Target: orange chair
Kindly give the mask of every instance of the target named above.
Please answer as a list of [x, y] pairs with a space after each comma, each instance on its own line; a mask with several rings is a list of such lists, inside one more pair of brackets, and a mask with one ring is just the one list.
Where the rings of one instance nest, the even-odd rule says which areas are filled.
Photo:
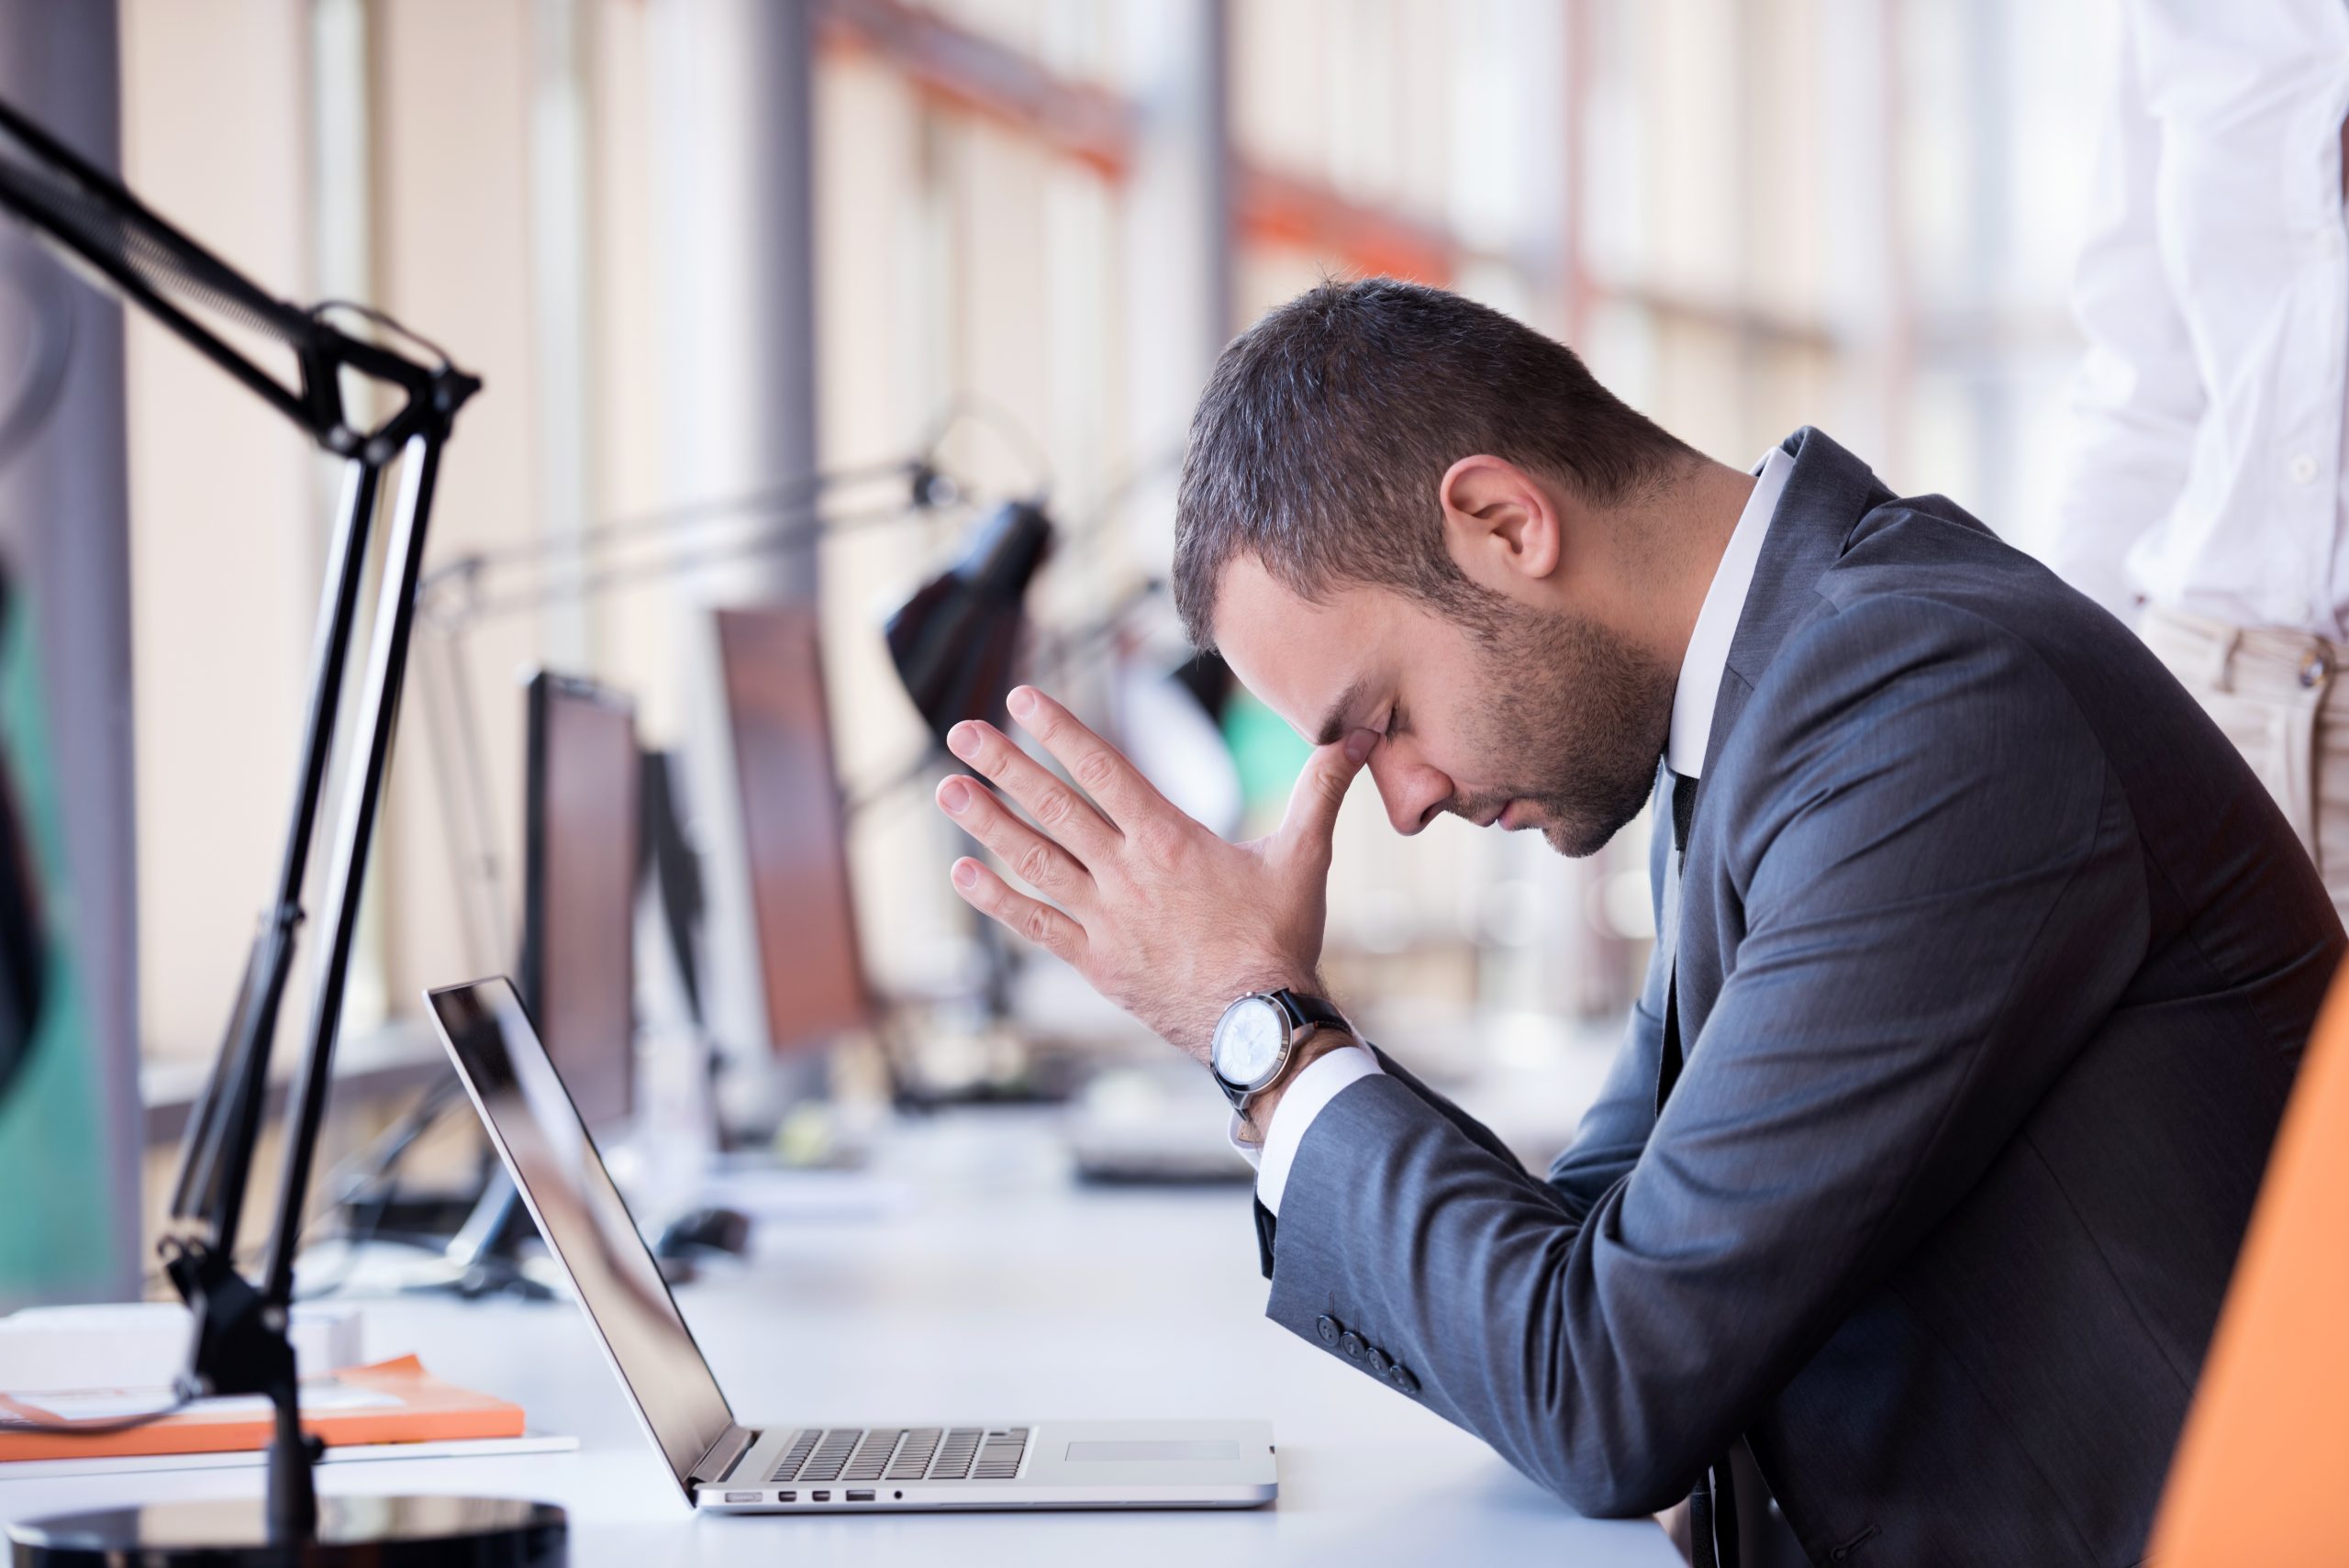
[[2349, 969], [2335, 982], [2300, 1070], [2165, 1491], [2153, 1539], [2151, 1568], [2312, 1568], [2349, 1563], [2343, 1507], [2349, 1493]]

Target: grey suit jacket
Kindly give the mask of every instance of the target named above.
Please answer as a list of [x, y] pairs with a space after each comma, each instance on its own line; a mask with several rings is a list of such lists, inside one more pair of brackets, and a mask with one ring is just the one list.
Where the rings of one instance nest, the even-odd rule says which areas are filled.
[[[1741, 1437], [1813, 1560], [1904, 1564], [2129, 1564], [2138, 1560], [2276, 1128], [2343, 936], [2309, 861], [2261, 786], [2208, 717], [2126, 628], [1941, 496], [1896, 500], [1854, 456], [1806, 428], [1731, 646], [1683, 865], [1676, 931], [1665, 931], [1606, 1092], [1545, 1178], [1524, 1171], [1488, 1131], [1401, 1072], [1353, 1084], [1322, 1109], [1291, 1166], [1276, 1230], [1259, 1209], [1273, 1318], [1487, 1440], [1512, 1463], [1584, 1513], [1623, 1516], [1666, 1507]], [[1686, 1069], [1657, 1112], [1662, 1016], [1674, 963]], [[1668, 795], [1657, 801], [1659, 886], [1671, 838]]]

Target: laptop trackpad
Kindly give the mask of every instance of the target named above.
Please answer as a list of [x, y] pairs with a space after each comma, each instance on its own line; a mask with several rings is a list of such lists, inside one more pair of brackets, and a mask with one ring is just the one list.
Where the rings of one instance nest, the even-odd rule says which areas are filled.
[[1229, 1440], [1074, 1440], [1066, 1445], [1064, 1458], [1070, 1462], [1236, 1461], [1243, 1457], [1240, 1443]]

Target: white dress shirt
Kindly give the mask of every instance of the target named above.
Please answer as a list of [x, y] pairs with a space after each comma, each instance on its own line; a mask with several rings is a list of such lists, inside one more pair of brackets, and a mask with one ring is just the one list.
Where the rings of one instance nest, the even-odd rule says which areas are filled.
[[1719, 562], [1691, 633], [1678, 677], [1667, 740], [1666, 764], [1676, 776], [1701, 777], [1719, 691], [1726, 673], [1726, 663], [1765, 537], [1795, 464], [1784, 449], [1773, 448], [1753, 470], [1757, 479]]
[[[1666, 764], [1678, 776], [1701, 777], [1718, 692], [1726, 673], [1726, 662], [1765, 539], [1794, 466], [1792, 457], [1776, 447], [1755, 466], [1756, 480], [1703, 599], [1680, 669], [1668, 735]], [[1235, 1114], [1230, 1126], [1232, 1143], [1257, 1167], [1256, 1196], [1276, 1217], [1288, 1173], [1311, 1123], [1336, 1095], [1360, 1078], [1383, 1073], [1371, 1051], [1359, 1044], [1329, 1051], [1303, 1068], [1282, 1094], [1261, 1150], [1240, 1138], [1241, 1120]]]
[[2141, 599], [2247, 627], [2280, 627], [2339, 639], [2349, 624], [2349, 467], [2343, 450], [2349, 412], [2349, 233], [2343, 230], [2343, 124], [2349, 108], [2349, 7], [2340, 0], [2264, 0], [2254, 6], [2205, 0], [2122, 0], [2107, 124], [2073, 303], [2090, 346], [2074, 385], [2078, 435], [2060, 496], [2050, 562], [2072, 583], [2125, 617]]

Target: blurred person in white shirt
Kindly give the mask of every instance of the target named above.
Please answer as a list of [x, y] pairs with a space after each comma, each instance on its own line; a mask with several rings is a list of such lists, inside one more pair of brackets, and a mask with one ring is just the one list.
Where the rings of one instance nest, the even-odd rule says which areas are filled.
[[2257, 6], [2212, 5], [2195, 0], [2120, 0], [2119, 38], [2089, 229], [2076, 279], [2075, 306], [2089, 346], [2076, 384], [2076, 435], [2049, 556], [2058, 572], [2136, 627], [2242, 751], [2315, 859], [2337, 908], [2349, 913], [2349, 244], [2343, 206], [2349, 170], [2349, 6], [2341, 0], [2265, 0]]

